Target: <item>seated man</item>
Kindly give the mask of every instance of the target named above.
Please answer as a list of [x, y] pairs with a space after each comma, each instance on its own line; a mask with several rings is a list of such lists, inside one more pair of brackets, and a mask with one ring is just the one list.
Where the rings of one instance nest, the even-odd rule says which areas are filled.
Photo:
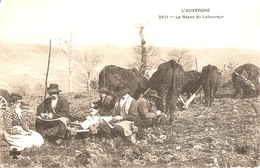
[[162, 99], [162, 98], [158, 96], [157, 91], [153, 90], [149, 90], [148, 92], [143, 95], [143, 97], [140, 97], [137, 101], [137, 112], [139, 113], [141, 120], [136, 121], [135, 124], [138, 128], [147, 128], [152, 126], [157, 118], [157, 117], [161, 115], [163, 113], [159, 110], [157, 110], [156, 103], [157, 101]]
[[118, 99], [117, 100], [115, 106], [113, 110], [113, 115], [112, 120], [108, 121], [104, 120], [102, 120], [99, 124], [100, 129], [104, 131], [109, 137], [113, 138], [119, 136], [120, 136], [126, 140], [131, 141], [129, 142], [135, 143], [136, 141], [135, 136], [132, 131], [132, 128], [135, 120], [139, 119], [139, 116], [137, 112], [137, 107], [136, 100], [131, 97], [128, 93], [129, 91], [130, 90], [123, 85], [121, 86], [117, 86], [113, 92], [111, 93], [115, 95], [116, 95]]
[[108, 89], [105, 87], [100, 87], [98, 91], [100, 96], [100, 100], [96, 101], [98, 102], [91, 103], [91, 108], [97, 109], [95, 110], [90, 110], [94, 112], [91, 113], [91, 115], [95, 115], [98, 112], [100, 116], [111, 116], [113, 112], [113, 107], [114, 109], [115, 102], [114, 98], [110, 95], [108, 93]]
[[[54, 127], [58, 127], [58, 132], [57, 130], [56, 134], [58, 137], [58, 138], [55, 143], [59, 145], [63, 140], [66, 134], [66, 129], [69, 122], [69, 104], [67, 100], [59, 95], [60, 90], [59, 89], [57, 84], [50, 84], [50, 86], [46, 89], [48, 89], [48, 93], [50, 96], [41, 103], [37, 108], [36, 128], [37, 132], [38, 132], [44, 136], [45, 132], [49, 133], [47, 130]], [[54, 134], [56, 133], [50, 133], [50, 134]]]

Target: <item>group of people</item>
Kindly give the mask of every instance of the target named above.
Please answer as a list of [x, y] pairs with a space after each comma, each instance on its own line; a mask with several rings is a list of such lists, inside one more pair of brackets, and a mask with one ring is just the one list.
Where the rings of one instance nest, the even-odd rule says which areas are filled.
[[[133, 134], [133, 126], [136, 126], [139, 130], [146, 128], [151, 127], [157, 119], [157, 117], [164, 113], [157, 109], [156, 102], [162, 98], [158, 96], [157, 91], [153, 90], [150, 90], [145, 93], [137, 100], [136, 100], [128, 94], [130, 90], [126, 86], [122, 85], [121, 86], [117, 86], [110, 93], [106, 87], [101, 87], [98, 91], [100, 94], [101, 99], [92, 105], [93, 108], [98, 109], [91, 115], [95, 115], [97, 113], [102, 116], [112, 116], [112, 118], [108, 120], [104, 119], [98, 122], [98, 126], [109, 138], [113, 138], [119, 136], [133, 143], [137, 142], [136, 141], [135, 134]], [[114, 99], [111, 95], [115, 96]]]
[[[62, 143], [68, 132], [67, 127], [70, 121], [70, 106], [68, 101], [64, 97], [60, 96], [60, 92], [58, 84], [51, 83], [48, 88], [49, 97], [44, 100], [37, 108], [37, 115], [35, 127], [37, 131], [30, 130], [27, 123], [24, 120], [20, 108], [22, 97], [21, 95], [16, 93], [10, 94], [10, 103], [4, 112], [3, 116], [5, 125], [4, 136], [7, 142], [11, 145], [11, 149], [15, 148], [20, 151], [33, 146], [41, 146], [44, 142], [43, 138], [47, 135], [56, 135], [57, 138], [55, 142], [58, 145]], [[161, 99], [155, 90], [150, 90], [144, 93], [137, 101], [128, 94], [130, 90], [123, 85], [116, 87], [114, 90], [110, 91], [105, 87], [99, 88], [100, 100], [91, 104], [90, 116], [106, 116], [110, 119], [100, 119], [94, 126], [99, 127], [101, 132], [104, 132], [107, 137], [112, 138], [120, 136], [124, 139], [134, 143], [136, 142], [135, 134], [133, 132], [133, 126], [138, 127], [138, 129], [148, 128], [153, 125], [154, 121], [163, 113], [156, 108], [156, 101]]]

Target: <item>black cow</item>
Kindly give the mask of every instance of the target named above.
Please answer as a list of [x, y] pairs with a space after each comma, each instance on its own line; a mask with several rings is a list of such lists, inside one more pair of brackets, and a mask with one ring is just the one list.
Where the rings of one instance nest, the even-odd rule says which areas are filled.
[[191, 94], [193, 94], [198, 90], [200, 86], [199, 82], [200, 74], [198, 71], [193, 70], [185, 72], [185, 79], [186, 79], [184, 87], [182, 89], [182, 94], [186, 93], [187, 95], [187, 99], [189, 99]]
[[216, 66], [210, 65], [203, 67], [199, 81], [202, 86], [203, 86], [204, 92], [205, 102], [205, 106], [210, 107], [208, 106], [212, 106], [213, 100], [214, 102], [215, 95], [219, 86], [221, 82], [221, 73], [219, 69]]
[[182, 91], [182, 89], [185, 83], [185, 73], [183, 67], [174, 60], [170, 60], [170, 61], [163, 63], [158, 66], [158, 70], [154, 73], [149, 81], [150, 87], [150, 88], [155, 90], [157, 91], [159, 96], [163, 97], [163, 106], [162, 110], [165, 112], [170, 113], [170, 122], [173, 122], [174, 116], [174, 112], [177, 108], [178, 110], [177, 103], [178, 98]]
[[232, 75], [232, 79], [233, 85], [235, 89], [235, 97], [238, 98], [248, 98], [255, 97], [259, 96], [260, 92], [260, 68], [254, 65], [255, 64], [248, 64], [250, 63], [239, 66], [240, 67], [236, 68]]
[[129, 93], [133, 98], [138, 99], [141, 93], [145, 92], [148, 89], [149, 85], [148, 79], [147, 79], [141, 75], [137, 69], [126, 69], [112, 65], [107, 65], [109, 66], [105, 66], [101, 72], [99, 74], [99, 87], [104, 86], [108, 87], [108, 88], [110, 91], [115, 89], [116, 86], [124, 84], [122, 85], [124, 85], [130, 89], [130, 91]]

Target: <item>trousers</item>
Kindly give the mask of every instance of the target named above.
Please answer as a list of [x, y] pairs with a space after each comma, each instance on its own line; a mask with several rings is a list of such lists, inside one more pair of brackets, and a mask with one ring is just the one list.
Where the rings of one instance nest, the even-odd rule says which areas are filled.
[[[46, 121], [36, 118], [36, 131], [40, 133], [43, 136], [45, 136], [45, 134], [56, 135], [60, 138], [64, 138], [65, 137], [67, 132], [67, 128], [65, 124], [62, 121], [58, 120], [50, 121]], [[49, 129], [53, 128], [56, 127], [58, 128], [57, 132], [50, 132]]]

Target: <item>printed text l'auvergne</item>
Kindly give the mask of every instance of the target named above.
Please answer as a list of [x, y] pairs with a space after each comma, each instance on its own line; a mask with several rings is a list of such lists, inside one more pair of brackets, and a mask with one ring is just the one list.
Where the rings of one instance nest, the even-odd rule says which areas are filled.
[[181, 9], [181, 12], [210, 12], [210, 9], [208, 8], [204, 9], [206, 8], [198, 8], [194, 9]]

